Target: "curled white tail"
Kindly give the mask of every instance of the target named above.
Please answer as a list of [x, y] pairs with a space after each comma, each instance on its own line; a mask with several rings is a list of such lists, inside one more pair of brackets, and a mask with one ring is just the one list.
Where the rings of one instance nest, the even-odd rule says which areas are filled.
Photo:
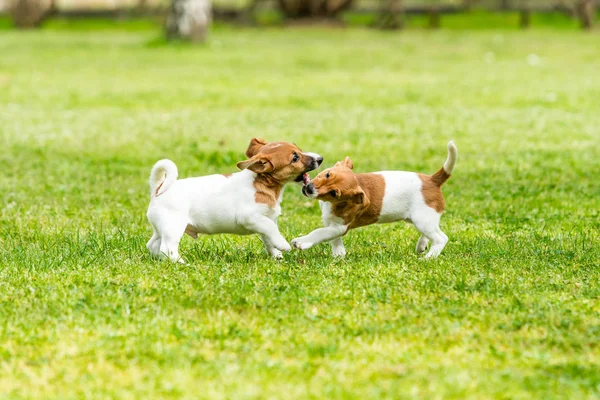
[[164, 159], [157, 162], [152, 168], [149, 181], [151, 192], [151, 197], [156, 197], [168, 190], [172, 183], [176, 181], [178, 176], [178, 171], [176, 165], [170, 160]]
[[448, 144], [448, 156], [443, 166], [443, 168], [448, 175], [452, 174], [455, 165], [458, 157], [458, 151], [456, 146], [452, 140]]
[[432, 182], [441, 187], [450, 177], [456, 163], [458, 155], [458, 151], [452, 140], [448, 144], [448, 154], [447, 159], [441, 169], [431, 176]]

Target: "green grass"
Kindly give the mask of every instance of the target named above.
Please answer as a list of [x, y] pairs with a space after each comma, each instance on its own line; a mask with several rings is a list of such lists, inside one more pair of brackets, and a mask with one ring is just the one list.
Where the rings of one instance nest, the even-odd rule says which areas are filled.
[[[398, 34], [364, 30], [274, 29], [262, 30], [218, 29], [205, 46], [169, 46], [157, 41], [157, 31], [90, 32], [59, 30], [0, 32], [0, 193], [0, 398], [392, 398], [597, 398], [600, 394], [600, 274], [599, 270], [600, 68], [597, 33], [539, 31], [410, 31]], [[232, 172], [251, 137], [294, 141], [305, 150], [320, 152], [328, 165], [349, 154], [357, 171], [393, 169], [433, 172], [445, 161], [447, 140], [454, 139], [461, 154], [455, 173], [444, 189], [448, 207], [441, 226], [451, 239], [439, 260], [423, 261], [412, 252], [419, 234], [407, 224], [378, 225], [351, 232], [346, 239], [347, 259], [334, 261], [327, 246], [287, 254], [281, 263], [267, 258], [257, 237], [215, 236], [182, 240], [181, 251], [189, 267], [151, 260], [144, 246], [152, 231], [144, 216], [148, 201], [147, 177], [154, 162], [164, 156], [175, 160], [182, 176]], [[289, 240], [321, 225], [317, 206], [292, 185], [286, 189], [280, 228]]]
[[[475, 10], [468, 12], [445, 14], [440, 14], [440, 21], [441, 29], [448, 30], [488, 30], [492, 29], [501, 30], [522, 30], [519, 25], [519, 13], [514, 11], [500, 12], [492, 12], [484, 10]], [[533, 12], [531, 15], [531, 27], [536, 29], [569, 30], [576, 30], [580, 29], [577, 19], [558, 12]], [[343, 18], [346, 23], [352, 26], [369, 25], [374, 23], [377, 18], [377, 14], [358, 14], [351, 11], [344, 14]], [[408, 14], [403, 17], [404, 25], [404, 29], [423, 29], [429, 27], [429, 16], [425, 15], [420, 15]]]
[[[466, 29], [477, 30], [503, 29], [516, 30], [522, 30], [519, 25], [519, 12], [489, 12], [477, 10], [472, 12], [443, 15], [440, 16], [440, 24], [443, 29], [456, 30], [462, 30]], [[575, 19], [560, 13], [537, 13], [533, 12], [531, 16], [531, 27], [537, 29], [560, 29], [575, 30], [579, 29], [578, 21]], [[421, 15], [407, 16], [407, 27], [427, 27], [429, 22], [427, 16]]]

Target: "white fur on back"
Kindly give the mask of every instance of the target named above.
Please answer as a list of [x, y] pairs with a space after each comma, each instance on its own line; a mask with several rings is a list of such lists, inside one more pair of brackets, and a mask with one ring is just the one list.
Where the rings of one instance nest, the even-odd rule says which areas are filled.
[[[165, 218], [172, 218], [174, 214], [183, 219], [199, 233], [211, 234], [222, 233], [247, 234], [251, 233], [241, 226], [238, 222], [240, 215], [255, 213], [259, 208], [261, 215], [266, 213], [262, 211], [270, 211], [268, 217], [273, 220], [278, 214], [269, 210], [267, 205], [256, 203], [255, 198], [256, 191], [253, 184], [255, 173], [247, 169], [227, 177], [220, 175], [213, 175], [177, 180], [171, 185], [170, 189], [158, 197], [152, 198], [148, 211], [155, 218], [161, 218], [163, 213]], [[280, 210], [279, 203], [276, 208]]]
[[381, 213], [378, 222], [384, 223], [408, 219], [410, 219], [411, 212], [415, 206], [419, 207], [424, 205], [424, 201], [421, 192], [422, 182], [416, 173], [412, 172], [396, 171], [383, 171], [376, 173], [383, 176], [385, 180], [385, 189]]

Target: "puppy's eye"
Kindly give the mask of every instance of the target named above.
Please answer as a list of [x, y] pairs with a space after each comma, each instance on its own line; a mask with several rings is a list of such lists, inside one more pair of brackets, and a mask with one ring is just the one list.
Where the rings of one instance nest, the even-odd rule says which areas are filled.
[[337, 194], [335, 190], [332, 190], [328, 193], [334, 198], [336, 198]]
[[330, 173], [328, 171], [325, 176], [325, 178], [329, 178], [330, 177]]
[[299, 159], [300, 158], [298, 154], [296, 153], [295, 152], [292, 160], [292, 162], [297, 162]]

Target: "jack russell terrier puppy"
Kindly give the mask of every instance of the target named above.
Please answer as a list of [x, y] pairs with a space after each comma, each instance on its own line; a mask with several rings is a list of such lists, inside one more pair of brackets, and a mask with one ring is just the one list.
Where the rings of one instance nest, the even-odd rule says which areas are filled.
[[445, 205], [441, 187], [449, 178], [454, 168], [458, 155], [457, 148], [452, 141], [448, 143], [448, 156], [442, 168], [431, 176], [413, 172], [391, 171], [357, 174], [352, 173], [353, 164], [349, 157], [317, 175], [308, 185], [303, 186], [302, 191], [306, 197], [319, 199], [324, 228], [317, 229], [305, 236], [292, 240], [293, 247], [303, 250], [330, 240], [334, 257], [344, 257], [346, 253], [341, 237], [352, 229], [376, 223], [386, 223], [402, 220], [413, 223], [421, 235], [416, 247], [417, 253], [422, 253], [428, 248], [429, 240], [433, 243], [425, 258], [434, 258], [440, 255], [449, 238], [440, 230], [439, 224]]
[[237, 167], [243, 171], [228, 175], [220, 174], [177, 180], [178, 172], [176, 165], [171, 161], [166, 159], [158, 161], [152, 168], [149, 181], [151, 193], [151, 198], [147, 214], [148, 219], [154, 230], [153, 237], [147, 242], [147, 247], [151, 254], [160, 258], [167, 257], [174, 262], [184, 263], [177, 251], [181, 237], [186, 233], [195, 239], [199, 233], [207, 234], [228, 233], [245, 235], [256, 233], [260, 235], [266, 249], [272, 257], [282, 258], [282, 251], [288, 251], [292, 248], [278, 230], [277, 219], [281, 212], [281, 204], [284, 186], [292, 181], [308, 184], [309, 180], [307, 172], [318, 168], [324, 159], [319, 154], [302, 152], [295, 144], [284, 142], [269, 143], [261, 139], [253, 138], [245, 154], [249, 159], [237, 163]]

